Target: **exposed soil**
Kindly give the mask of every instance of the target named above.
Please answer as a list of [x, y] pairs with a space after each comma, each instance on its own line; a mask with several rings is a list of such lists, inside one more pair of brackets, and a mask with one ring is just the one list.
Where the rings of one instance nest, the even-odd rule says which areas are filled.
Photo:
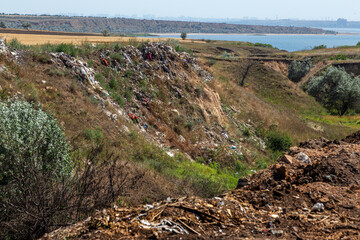
[[[279, 158], [276, 164], [245, 179], [239, 179], [239, 188], [222, 196], [209, 199], [204, 199], [193, 197], [185, 197], [132, 208], [114, 208], [101, 211], [83, 222], [64, 228], [59, 229], [43, 237], [43, 239], [62, 239], [66, 237], [81, 239], [195, 239], [276, 239], [360, 239], [360, 146], [354, 143], [360, 139], [360, 131], [342, 140], [329, 141], [322, 138], [301, 143], [299, 147], [294, 147], [285, 155]], [[310, 163], [306, 163], [300, 160], [299, 153], [304, 153], [309, 157]], [[318, 210], [313, 206], [319, 206]]]

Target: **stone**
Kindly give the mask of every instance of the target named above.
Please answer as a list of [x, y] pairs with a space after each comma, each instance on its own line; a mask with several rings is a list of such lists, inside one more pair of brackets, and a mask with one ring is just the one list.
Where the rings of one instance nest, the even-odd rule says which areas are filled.
[[292, 156], [288, 155], [284, 155], [280, 157], [279, 156], [278, 162], [283, 162], [287, 164], [293, 164], [293, 160]]

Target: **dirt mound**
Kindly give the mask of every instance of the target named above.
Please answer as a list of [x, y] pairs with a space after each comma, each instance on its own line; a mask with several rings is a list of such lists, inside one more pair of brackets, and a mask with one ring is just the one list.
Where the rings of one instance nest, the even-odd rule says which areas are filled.
[[239, 188], [222, 196], [209, 199], [186, 197], [179, 199], [160, 202], [135, 208], [116, 208], [104, 210], [85, 221], [69, 227], [61, 229], [47, 235], [42, 239], [61, 239], [65, 237], [115, 239], [142, 239], [146, 238], [161, 239], [173, 238], [192, 239], [237, 239], [248, 238], [253, 239], [264, 238], [273, 239], [277, 238], [286, 239], [360, 239], [360, 170], [360, 145], [322, 139], [306, 141], [298, 147], [292, 148], [287, 155], [280, 157], [276, 164], [245, 179], [240, 179]]
[[344, 139], [342, 141], [349, 143], [359, 144], [360, 142], [360, 131], [358, 131], [348, 136]]

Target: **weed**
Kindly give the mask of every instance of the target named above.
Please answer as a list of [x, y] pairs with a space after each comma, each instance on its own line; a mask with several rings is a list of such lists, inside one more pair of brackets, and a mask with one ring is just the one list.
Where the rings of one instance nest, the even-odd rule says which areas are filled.
[[251, 132], [250, 132], [249, 128], [245, 127], [243, 131], [243, 135], [247, 137], [250, 137], [251, 136]]
[[91, 129], [87, 128], [83, 131], [83, 136], [84, 134], [85, 139], [89, 140], [97, 144], [99, 144], [104, 138], [104, 136], [100, 127], [96, 127], [98, 128]]
[[292, 141], [290, 137], [290, 136], [275, 129], [270, 129], [267, 133], [266, 135], [267, 145], [268, 148], [275, 152], [278, 151], [283, 152], [289, 150], [290, 146], [292, 145]]
[[322, 49], [326, 49], [327, 47], [327, 46], [322, 44], [322, 45], [315, 46], [314, 45], [313, 50]]
[[194, 122], [192, 121], [187, 121], [185, 125], [185, 126], [190, 132], [192, 130], [194, 126]]
[[114, 53], [111, 53], [109, 57], [112, 59], [113, 59], [119, 62], [120, 63], [124, 63], [124, 59], [123, 55], [120, 54], [116, 52], [112, 52]]
[[203, 87], [201, 86], [197, 86], [195, 89], [195, 93], [196, 97], [199, 97], [197, 98], [201, 97], [202, 93], [203, 95]]
[[331, 55], [330, 60], [346, 60], [350, 58], [350, 57], [344, 54], [339, 54], [336, 56], [332, 56]]
[[20, 43], [17, 38], [13, 38], [7, 45], [12, 48], [20, 50], [25, 50], [29, 48], [29, 47]]

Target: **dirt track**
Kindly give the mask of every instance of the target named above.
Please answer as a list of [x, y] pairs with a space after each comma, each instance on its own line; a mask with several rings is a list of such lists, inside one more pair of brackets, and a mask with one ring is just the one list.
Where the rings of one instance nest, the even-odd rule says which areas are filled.
[[[42, 239], [62, 239], [66, 237], [85, 239], [142, 239], [146, 238], [157, 239], [220, 239], [353, 239], [360, 239], [360, 144], [360, 131], [341, 141], [329, 141], [325, 139], [311, 140], [291, 149], [288, 154], [280, 158], [276, 164], [245, 179], [240, 180], [240, 188], [220, 197], [209, 199], [204, 199], [192, 197], [165, 201], [135, 208], [115, 208], [99, 211], [95, 216], [75, 225], [61, 229], [47, 235]], [[306, 163], [298, 159], [299, 153], [305, 153], [310, 159], [312, 163]], [[313, 209], [316, 204], [320, 206], [319, 210]]]

